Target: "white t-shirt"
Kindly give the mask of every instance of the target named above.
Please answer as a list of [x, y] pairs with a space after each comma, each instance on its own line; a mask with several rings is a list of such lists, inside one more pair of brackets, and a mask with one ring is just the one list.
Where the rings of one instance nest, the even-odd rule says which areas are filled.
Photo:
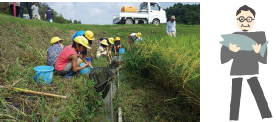
[[39, 15], [38, 10], [39, 8], [37, 7], [39, 6], [33, 5], [31, 8], [33, 12], [33, 15]]
[[133, 33], [129, 35], [132, 37], [136, 37], [136, 33]]
[[[99, 58], [100, 58], [101, 54], [105, 54], [107, 53], [104, 49], [102, 46], [98, 46], [100, 47], [98, 48], [96, 57]], [[106, 52], [100, 53], [103, 51], [104, 51]]]

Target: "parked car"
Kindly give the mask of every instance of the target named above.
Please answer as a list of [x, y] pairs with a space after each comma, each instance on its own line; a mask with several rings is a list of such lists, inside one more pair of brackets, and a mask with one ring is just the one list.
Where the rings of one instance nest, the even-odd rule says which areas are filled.
[[151, 23], [157, 25], [158, 25], [161, 23], [165, 23], [167, 22], [166, 13], [159, 4], [158, 2], [144, 2], [140, 4], [139, 10], [138, 12], [134, 12], [122, 11], [123, 9], [123, 7], [119, 15], [114, 15], [113, 18], [113, 24], [129, 24]]

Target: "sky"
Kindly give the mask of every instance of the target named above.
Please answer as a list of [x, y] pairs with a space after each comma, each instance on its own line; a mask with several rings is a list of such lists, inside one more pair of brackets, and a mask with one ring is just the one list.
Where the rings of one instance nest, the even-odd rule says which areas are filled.
[[[135, 6], [138, 12], [139, 7], [142, 2], [46, 2], [49, 6], [60, 14], [66, 19], [72, 19], [72, 21], [77, 20], [77, 21], [81, 21], [82, 24], [95, 24], [102, 25], [109, 24], [113, 24], [113, 15], [119, 15], [120, 11], [123, 6], [128, 6], [130, 7]], [[176, 3], [180, 3], [178, 2], [159, 2], [159, 3], [162, 8], [166, 8], [172, 6]], [[199, 4], [199, 2], [180, 2], [183, 4]]]

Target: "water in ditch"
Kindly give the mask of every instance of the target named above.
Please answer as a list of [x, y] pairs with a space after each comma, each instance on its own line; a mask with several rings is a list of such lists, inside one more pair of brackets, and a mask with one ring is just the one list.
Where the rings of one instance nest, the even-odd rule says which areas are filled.
[[[104, 100], [103, 98], [103, 102], [102, 106], [97, 113], [95, 119], [94, 119], [90, 122], [104, 122], [111, 121], [110, 108], [110, 94], [111, 92], [109, 91], [106, 97], [105, 98]], [[112, 98], [114, 98], [114, 96], [117, 91], [117, 84], [116, 86], [113, 82], [112, 84]], [[113, 115], [113, 117], [113, 122], [115, 119]]]

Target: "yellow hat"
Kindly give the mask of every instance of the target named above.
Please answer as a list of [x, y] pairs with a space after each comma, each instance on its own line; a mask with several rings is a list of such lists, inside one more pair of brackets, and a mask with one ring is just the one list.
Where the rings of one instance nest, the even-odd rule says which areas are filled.
[[105, 40], [104, 38], [101, 42], [101, 44], [106, 45], [108, 45], [106, 38]]
[[94, 33], [91, 31], [86, 31], [85, 33], [85, 37], [89, 39], [90, 40], [94, 40]]
[[108, 39], [111, 44], [114, 44], [114, 39], [115, 38], [111, 37], [109, 38]]
[[60, 40], [64, 40], [62, 39], [61, 39], [58, 37], [53, 37], [50, 42], [52, 44], [53, 44]]
[[139, 31], [137, 34], [136, 32], [136, 37], [141, 37], [141, 33]]
[[120, 37], [116, 37], [115, 41], [120, 41]]
[[77, 36], [74, 40], [75, 42], [84, 46], [89, 49], [91, 49], [88, 45], [88, 41], [85, 37], [81, 36]]

